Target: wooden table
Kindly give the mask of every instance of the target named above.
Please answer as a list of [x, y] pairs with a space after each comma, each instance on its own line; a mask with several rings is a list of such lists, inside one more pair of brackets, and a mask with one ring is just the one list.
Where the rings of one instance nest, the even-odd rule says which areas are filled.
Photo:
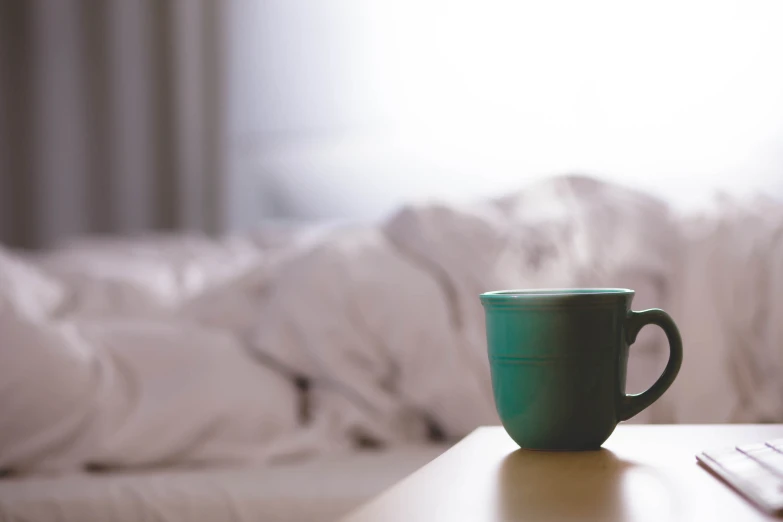
[[694, 456], [698, 451], [783, 437], [783, 425], [730, 425], [708, 426], [620, 425], [601, 451], [583, 452], [537, 452], [521, 450], [500, 427], [480, 428], [438, 458], [347, 517], [344, 522], [427, 521], [464, 521], [479, 522], [502, 521], [740, 521], [779, 520], [764, 514], [697, 463]]

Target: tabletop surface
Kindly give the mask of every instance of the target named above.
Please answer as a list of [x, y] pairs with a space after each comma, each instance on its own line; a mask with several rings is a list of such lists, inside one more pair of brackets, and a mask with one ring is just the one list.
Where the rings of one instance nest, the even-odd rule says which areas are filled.
[[441, 456], [347, 517], [344, 522], [425, 521], [630, 521], [664, 520], [677, 521], [732, 521], [783, 520], [765, 515], [696, 462], [695, 454], [703, 450], [716, 449], [783, 437], [783, 425], [620, 425], [600, 451], [574, 452], [539, 452], [520, 450], [500, 426], [479, 428]]

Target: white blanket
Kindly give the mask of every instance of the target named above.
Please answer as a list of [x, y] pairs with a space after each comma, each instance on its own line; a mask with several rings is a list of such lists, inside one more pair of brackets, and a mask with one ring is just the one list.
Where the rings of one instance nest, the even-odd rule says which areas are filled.
[[[457, 438], [480, 424], [496, 423], [485, 350], [483, 314], [477, 295], [487, 289], [619, 285], [637, 289], [635, 309], [657, 306], [670, 311], [682, 329], [686, 354], [682, 374], [671, 391], [636, 420], [663, 422], [783, 420], [783, 395], [780, 383], [783, 306], [783, 213], [777, 204], [735, 206], [728, 212], [699, 218], [672, 216], [663, 202], [631, 190], [581, 177], [557, 178], [509, 196], [467, 208], [438, 204], [408, 206], [377, 226], [262, 233], [214, 241], [188, 237], [142, 241], [80, 243], [34, 258], [0, 254], [0, 468], [28, 471], [81, 469], [86, 466], [135, 466], [260, 461], [350, 447], [358, 443], [400, 444], [439, 434]], [[634, 347], [628, 387], [637, 392], [655, 380], [667, 357], [663, 336], [646, 328]]]

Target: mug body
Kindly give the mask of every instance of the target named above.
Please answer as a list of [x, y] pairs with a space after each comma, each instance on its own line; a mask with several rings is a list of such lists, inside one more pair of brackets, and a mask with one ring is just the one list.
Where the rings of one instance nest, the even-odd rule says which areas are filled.
[[612, 433], [618, 422], [618, 404], [624, 395], [628, 350], [624, 324], [634, 295], [631, 289], [590, 289], [519, 290], [485, 293], [480, 296], [485, 309], [488, 351], [496, 409], [507, 432], [522, 448], [544, 450], [576, 450], [597, 449]]

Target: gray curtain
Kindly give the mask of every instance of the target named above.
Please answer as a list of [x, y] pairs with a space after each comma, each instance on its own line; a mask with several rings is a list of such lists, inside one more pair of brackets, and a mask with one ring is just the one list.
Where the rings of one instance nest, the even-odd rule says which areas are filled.
[[222, 229], [224, 187], [221, 174], [224, 161], [224, 23], [226, 3], [217, 0], [0, 0], [0, 241], [13, 247], [42, 248], [68, 237], [87, 234], [135, 234], [152, 230], [192, 230], [216, 233]]

